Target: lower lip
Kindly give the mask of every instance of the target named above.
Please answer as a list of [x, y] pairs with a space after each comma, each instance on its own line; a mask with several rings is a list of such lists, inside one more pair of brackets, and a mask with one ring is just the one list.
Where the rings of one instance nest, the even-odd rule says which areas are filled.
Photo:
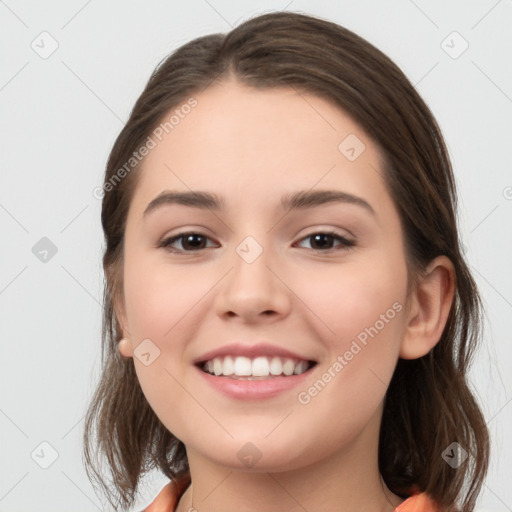
[[294, 388], [304, 381], [311, 373], [312, 368], [299, 375], [273, 377], [268, 379], [258, 380], [235, 379], [229, 377], [217, 376], [207, 373], [196, 367], [197, 371], [201, 374], [208, 384], [218, 391], [232, 398], [241, 399], [264, 399], [273, 397], [290, 390]]

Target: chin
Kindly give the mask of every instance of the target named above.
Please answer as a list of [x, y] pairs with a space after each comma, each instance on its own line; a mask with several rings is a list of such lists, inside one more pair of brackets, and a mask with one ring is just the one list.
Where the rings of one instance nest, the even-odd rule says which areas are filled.
[[[269, 436], [275, 435], [275, 439], [266, 438], [260, 434], [256, 436], [247, 431], [245, 436], [232, 438], [225, 437], [220, 441], [209, 439], [207, 444], [197, 447], [193, 451], [208, 459], [213, 463], [233, 470], [258, 473], [271, 472], [279, 472], [299, 469], [315, 462], [320, 453], [307, 449], [307, 444], [300, 440], [292, 439], [281, 433], [282, 438], [273, 433]], [[187, 453], [191, 452], [186, 442]], [[212, 452], [212, 446], [217, 447]]]

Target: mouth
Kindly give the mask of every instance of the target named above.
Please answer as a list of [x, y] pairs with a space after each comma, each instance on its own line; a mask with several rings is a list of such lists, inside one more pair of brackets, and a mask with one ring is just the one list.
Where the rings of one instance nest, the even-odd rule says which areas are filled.
[[282, 357], [276, 356], [260, 356], [252, 358], [244, 356], [227, 355], [222, 357], [217, 357], [204, 361], [200, 361], [195, 365], [203, 372], [212, 376], [236, 380], [265, 380], [302, 375], [312, 369], [317, 364], [316, 361]]

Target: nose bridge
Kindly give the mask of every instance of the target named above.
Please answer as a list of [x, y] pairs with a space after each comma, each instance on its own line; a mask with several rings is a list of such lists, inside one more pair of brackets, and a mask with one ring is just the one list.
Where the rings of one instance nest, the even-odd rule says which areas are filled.
[[271, 283], [273, 276], [268, 267], [270, 266], [273, 259], [271, 245], [267, 237], [263, 239], [262, 235], [257, 235], [261, 243], [253, 235], [248, 235], [236, 246], [232, 261], [234, 268], [230, 277], [230, 288], [247, 297], [266, 294], [273, 287]]
[[256, 317], [262, 313], [273, 312], [277, 314], [284, 314], [289, 307], [289, 300], [284, 286], [276, 277], [271, 269], [276, 265], [276, 259], [268, 236], [262, 235], [248, 235], [237, 245], [231, 259], [232, 269], [226, 277], [226, 282], [221, 286], [217, 299], [217, 312], [222, 315], [236, 315], [247, 319]]

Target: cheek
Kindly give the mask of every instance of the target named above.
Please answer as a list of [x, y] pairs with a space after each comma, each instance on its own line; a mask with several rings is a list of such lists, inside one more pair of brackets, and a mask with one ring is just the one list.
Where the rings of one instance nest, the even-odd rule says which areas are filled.
[[[155, 261], [133, 249], [125, 263], [124, 285], [126, 308], [130, 333], [134, 347], [134, 363], [139, 382], [146, 398], [154, 411], [166, 426], [174, 431], [180, 431], [180, 420], [176, 421], [176, 410], [193, 410], [196, 405], [182, 385], [189, 362], [186, 349], [190, 341], [194, 339], [201, 324], [200, 313], [206, 308], [210, 307], [208, 293], [218, 279], [214, 276], [201, 274], [191, 266], [178, 267]], [[146, 365], [144, 359], [139, 357], [143, 347], [149, 347], [151, 364]], [[151, 342], [148, 346], [148, 338]]]
[[308, 306], [319, 319], [316, 323], [319, 327], [316, 334], [323, 341], [328, 353], [327, 361], [322, 361], [321, 372], [302, 389], [304, 393], [301, 403], [315, 402], [314, 407], [326, 412], [330, 410], [337, 420], [344, 422], [344, 410], [358, 411], [364, 417], [377, 407], [385, 393], [397, 362], [405, 327], [405, 305], [407, 285], [407, 271], [404, 260], [397, 254], [388, 254], [344, 266], [330, 267], [330, 275], [316, 275], [314, 280], [298, 279], [294, 291], [305, 299]]
[[310, 297], [321, 316], [322, 321], [334, 332], [324, 338], [329, 356], [298, 392], [297, 399], [299, 406], [297, 417], [315, 418], [305, 421], [323, 426], [315, 449], [328, 451], [336, 446], [340, 447], [351, 441], [380, 409], [395, 368], [404, 331], [404, 307], [406, 284], [405, 274], [395, 273], [390, 280], [384, 272], [386, 265], [376, 265], [372, 267], [366, 267], [364, 271], [347, 273], [339, 276], [339, 280], [322, 293], [321, 287], [312, 287]]
[[[191, 318], [197, 323], [197, 319], [193, 319], [198, 302], [207, 292], [209, 288], [203, 279], [193, 280], [193, 273], [185, 272], [140, 256], [134, 250], [127, 261], [125, 267], [125, 287], [126, 307], [130, 332], [134, 346], [134, 365], [141, 388], [152, 409], [166, 427], [173, 432], [185, 432], [191, 427], [185, 428], [177, 411], [194, 411], [195, 404], [183, 386], [184, 350], [189, 339], [194, 337], [195, 329], [191, 325]], [[147, 339], [151, 340], [150, 348], [151, 360], [149, 365], [139, 356], [141, 350], [136, 349], [138, 344]], [[184, 417], [191, 416], [187, 413]]]
[[161, 341], [173, 337], [173, 332], [208, 292], [211, 287], [208, 280], [196, 278], [197, 274], [184, 270], [157, 262], [145, 261], [136, 255], [127, 262], [125, 274], [125, 287], [126, 307], [130, 330], [137, 344], [137, 339], [149, 338]]
[[400, 341], [400, 336], [390, 336], [401, 332], [403, 315], [399, 315], [397, 309], [402, 309], [406, 298], [407, 280], [407, 272], [404, 260], [399, 255], [382, 253], [365, 256], [361, 258], [355, 257], [339, 264], [330, 265], [296, 273], [293, 290], [296, 295], [301, 298], [311, 313], [311, 318], [317, 317], [316, 324], [322, 327], [319, 332], [325, 340], [332, 340], [330, 344], [340, 351], [352, 340], [359, 335], [364, 339], [364, 333], [376, 324], [379, 331], [387, 331], [389, 340]]

